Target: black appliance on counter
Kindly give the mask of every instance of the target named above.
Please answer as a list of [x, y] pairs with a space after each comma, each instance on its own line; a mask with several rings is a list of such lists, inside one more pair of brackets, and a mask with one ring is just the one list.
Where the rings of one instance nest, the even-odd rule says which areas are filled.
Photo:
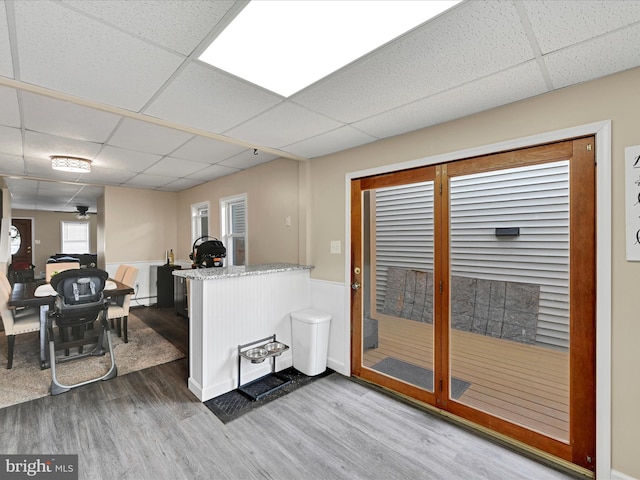
[[214, 237], [203, 236], [195, 240], [189, 258], [193, 261], [192, 268], [200, 268], [223, 267], [223, 260], [226, 256], [226, 249], [221, 241]]

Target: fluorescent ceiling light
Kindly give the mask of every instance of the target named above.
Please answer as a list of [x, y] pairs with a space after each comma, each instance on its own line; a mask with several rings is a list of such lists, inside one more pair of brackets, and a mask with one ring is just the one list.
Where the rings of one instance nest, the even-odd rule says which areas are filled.
[[249, 3], [203, 53], [199, 59], [218, 68], [287, 97], [441, 13], [459, 2], [455, 1], [379, 0], [254, 0]]

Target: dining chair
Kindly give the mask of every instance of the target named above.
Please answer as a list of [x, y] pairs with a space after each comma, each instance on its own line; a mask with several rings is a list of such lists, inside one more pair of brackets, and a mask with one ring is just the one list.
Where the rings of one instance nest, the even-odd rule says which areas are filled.
[[[128, 343], [128, 319], [131, 297], [130, 293], [126, 295], [117, 297], [112, 300], [108, 307], [107, 318], [114, 321], [115, 319], [118, 336], [122, 336], [124, 343]], [[137, 268], [132, 266], [128, 266], [121, 282], [127, 286], [134, 287], [138, 272]]]
[[[129, 266], [125, 264], [120, 264], [114, 276], [114, 279], [119, 282], [124, 283], [124, 277]], [[115, 330], [115, 318], [109, 317], [111, 324], [111, 328]], [[109, 301], [109, 305], [117, 305], [116, 301], [111, 299]]]
[[80, 269], [80, 262], [55, 262], [45, 264], [45, 282], [50, 283], [53, 274], [72, 269]]
[[8, 304], [11, 293], [11, 285], [7, 290], [4, 280], [8, 281], [4, 273], [0, 271], [0, 316], [2, 320], [8, 344], [8, 358], [7, 369], [12, 369], [15, 341], [15, 336], [21, 334], [40, 331], [40, 317], [37, 309], [29, 309], [16, 315], [14, 310], [10, 309]]
[[120, 282], [123, 282], [124, 276], [129, 266], [125, 264], [120, 264], [115, 274], [114, 279]]

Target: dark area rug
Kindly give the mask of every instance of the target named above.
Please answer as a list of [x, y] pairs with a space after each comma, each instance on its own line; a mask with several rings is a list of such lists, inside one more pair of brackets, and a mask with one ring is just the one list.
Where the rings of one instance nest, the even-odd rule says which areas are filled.
[[[433, 391], [433, 371], [390, 357], [388, 357], [371, 367], [371, 368], [380, 372], [429, 391]], [[451, 398], [458, 399], [466, 390], [471, 384], [468, 382], [452, 377], [451, 382]]]
[[[289, 384], [281, 387], [274, 391], [255, 401], [236, 389], [204, 402], [204, 405], [218, 417], [225, 424], [240, 417], [242, 415], [315, 381], [335, 372], [329, 368], [324, 373], [310, 377], [291, 367], [278, 372], [278, 376], [291, 380]], [[265, 378], [262, 382], [258, 382], [263, 386], [272, 383], [272, 386], [278, 386], [282, 381], [277, 378]]]

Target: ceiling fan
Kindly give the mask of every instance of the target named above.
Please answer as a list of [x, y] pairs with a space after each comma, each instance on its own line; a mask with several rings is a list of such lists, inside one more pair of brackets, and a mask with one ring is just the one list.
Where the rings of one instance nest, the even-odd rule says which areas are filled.
[[85, 220], [89, 218], [87, 213], [89, 208], [88, 206], [76, 206], [77, 210], [76, 217], [78, 219]]

